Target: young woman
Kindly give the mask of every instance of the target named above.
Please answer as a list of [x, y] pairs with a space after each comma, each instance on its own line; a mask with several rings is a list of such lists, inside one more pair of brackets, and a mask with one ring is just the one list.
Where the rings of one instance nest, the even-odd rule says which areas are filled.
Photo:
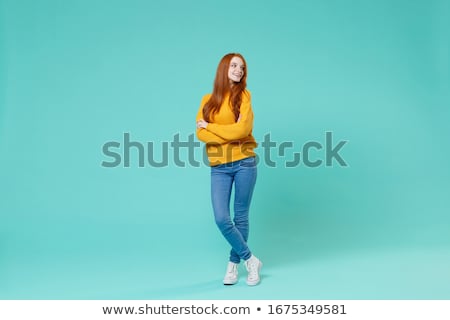
[[[257, 171], [254, 148], [258, 145], [252, 135], [253, 123], [253, 115], [250, 92], [246, 88], [247, 69], [244, 57], [237, 53], [231, 53], [224, 56], [218, 65], [212, 94], [208, 94], [203, 97], [196, 119], [197, 129], [197, 137], [206, 144], [206, 149], [211, 168], [211, 195], [215, 221], [222, 234], [232, 247], [223, 283], [229, 286], [238, 282], [238, 266], [242, 258], [248, 272], [247, 285], [257, 285], [260, 281], [259, 273], [262, 266], [261, 261], [253, 255], [247, 244], [249, 232], [249, 209], [257, 175]], [[233, 183], [235, 189], [233, 222], [230, 215], [230, 200]]]

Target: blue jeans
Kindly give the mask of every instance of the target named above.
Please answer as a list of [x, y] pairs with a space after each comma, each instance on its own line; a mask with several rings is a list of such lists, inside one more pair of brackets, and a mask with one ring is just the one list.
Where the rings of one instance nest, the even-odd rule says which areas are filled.
[[[221, 232], [232, 248], [230, 254], [229, 260], [235, 263], [239, 263], [241, 259], [246, 260], [251, 257], [251, 252], [247, 244], [249, 232], [249, 209], [257, 175], [257, 170], [255, 157], [250, 157], [244, 159], [211, 167], [211, 195], [215, 221]], [[232, 223], [230, 215], [230, 200], [233, 182], [235, 187], [234, 208], [234, 217]]]

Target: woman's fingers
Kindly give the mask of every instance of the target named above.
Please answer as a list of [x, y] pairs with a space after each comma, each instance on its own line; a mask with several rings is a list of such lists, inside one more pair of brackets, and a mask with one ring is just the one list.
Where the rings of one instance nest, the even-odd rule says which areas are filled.
[[201, 119], [197, 121], [197, 128], [206, 128], [208, 124], [205, 120]]

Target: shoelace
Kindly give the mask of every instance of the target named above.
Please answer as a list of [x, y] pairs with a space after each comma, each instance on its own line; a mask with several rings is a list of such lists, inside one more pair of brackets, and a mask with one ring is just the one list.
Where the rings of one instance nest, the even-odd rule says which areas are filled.
[[235, 274], [237, 269], [237, 266], [236, 265], [232, 265], [232, 266], [228, 268], [227, 273], [231, 274]]
[[248, 270], [250, 277], [256, 277], [258, 272], [258, 264], [256, 263], [247, 263]]

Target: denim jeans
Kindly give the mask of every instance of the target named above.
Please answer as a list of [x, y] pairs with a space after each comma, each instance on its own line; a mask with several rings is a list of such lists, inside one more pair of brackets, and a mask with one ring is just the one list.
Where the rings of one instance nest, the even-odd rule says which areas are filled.
[[[211, 195], [215, 221], [221, 232], [232, 248], [230, 254], [229, 260], [235, 263], [239, 263], [241, 259], [246, 260], [251, 257], [251, 252], [247, 244], [249, 232], [249, 210], [252, 196], [257, 176], [257, 170], [255, 157], [250, 157], [244, 159], [211, 167]], [[230, 214], [230, 201], [233, 182], [234, 184], [234, 217], [232, 222]]]

